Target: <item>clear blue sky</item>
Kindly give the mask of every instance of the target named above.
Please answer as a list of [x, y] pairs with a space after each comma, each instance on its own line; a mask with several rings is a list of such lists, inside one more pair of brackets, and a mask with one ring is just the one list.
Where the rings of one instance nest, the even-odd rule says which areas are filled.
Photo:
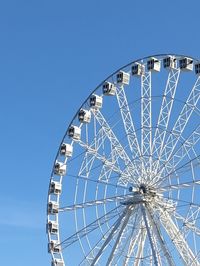
[[151, 0], [136, 1], [132, 0], [105, 0], [97, 1], [93, 0], [75, 1], [62, 0], [56, 1], [37, 0], [33, 1], [17, 0], [8, 0], [0, 2], [0, 88], [1, 92], [0, 105], [1, 136], [0, 140], [1, 156], [1, 187], [0, 200], [1, 204], [0, 225], [0, 265], [13, 266], [50, 266], [50, 257], [47, 253], [47, 240], [45, 232], [47, 191], [52, 164], [60, 141], [72, 117], [82, 102], [99, 83], [116, 69], [134, 59], [157, 53], [171, 53], [188, 54], [200, 59], [200, 35], [199, 31], [200, 19], [199, 13], [200, 5], [199, 0]]

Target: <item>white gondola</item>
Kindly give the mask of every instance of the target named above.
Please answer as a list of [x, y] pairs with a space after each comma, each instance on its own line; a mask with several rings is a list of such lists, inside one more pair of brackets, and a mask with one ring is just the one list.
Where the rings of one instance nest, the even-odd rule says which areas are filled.
[[50, 186], [50, 192], [51, 194], [60, 195], [62, 190], [62, 184], [60, 182], [54, 181], [52, 179]]
[[61, 259], [54, 259], [52, 262], [51, 266], [64, 266], [64, 261]]
[[48, 245], [48, 252], [50, 253], [51, 252], [56, 253], [60, 253], [61, 251], [61, 247], [60, 243], [56, 240], [51, 240], [51, 241]]
[[144, 65], [141, 64], [136, 62], [136, 63], [133, 64], [131, 69], [132, 75], [140, 77], [138, 76], [141, 76], [144, 72]]
[[81, 109], [78, 114], [78, 118], [81, 123], [89, 123], [91, 120], [91, 112], [89, 110]]
[[161, 67], [161, 63], [160, 62], [157, 58], [153, 57], [152, 57], [148, 59], [147, 62], [147, 69], [148, 71], [159, 72]]
[[128, 85], [130, 80], [130, 74], [123, 71], [119, 71], [117, 74], [117, 83], [119, 84]]
[[195, 64], [195, 73], [198, 75], [200, 75], [200, 63], [196, 63], [198, 64]]
[[173, 56], [169, 56], [163, 59], [163, 66], [165, 69], [172, 68], [176, 68], [177, 66], [177, 59]]
[[183, 59], [182, 57], [179, 61], [179, 66], [182, 71], [192, 71], [193, 69], [193, 60], [191, 58], [185, 57]]
[[90, 107], [98, 109], [102, 107], [103, 99], [102, 97], [94, 94], [90, 97]]
[[80, 128], [76, 126], [74, 126], [72, 125], [68, 130], [68, 136], [74, 139], [75, 140], [80, 140], [81, 136], [81, 128]]
[[61, 162], [56, 162], [54, 166], [54, 174], [62, 176], [66, 174], [66, 164], [65, 164]]
[[52, 234], [57, 234], [58, 232], [58, 223], [55, 221], [49, 221], [47, 225], [47, 231]]
[[50, 201], [48, 204], [48, 214], [57, 214], [58, 213], [59, 205], [58, 203], [54, 201]]
[[113, 83], [109, 82], [104, 82], [102, 89], [103, 89], [103, 94], [109, 96], [114, 96], [116, 92], [116, 87]]
[[60, 155], [66, 156], [67, 157], [71, 157], [73, 153], [73, 146], [71, 144], [63, 143], [60, 148]]

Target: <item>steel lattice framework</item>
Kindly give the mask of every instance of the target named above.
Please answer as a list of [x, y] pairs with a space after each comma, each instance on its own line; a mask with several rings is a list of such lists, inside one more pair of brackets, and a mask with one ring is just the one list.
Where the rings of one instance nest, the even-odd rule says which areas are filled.
[[82, 105], [72, 120], [62, 140], [54, 163], [49, 186], [47, 209], [47, 221], [48, 249], [52, 257], [52, 266], [83, 265], [81, 266], [110, 265], [136, 266], [143, 265], [185, 265], [196, 266], [200, 265], [200, 112], [200, 61], [191, 57], [182, 55], [166, 55], [151, 56], [134, 61], [118, 70], [110, 76], [95, 89]]

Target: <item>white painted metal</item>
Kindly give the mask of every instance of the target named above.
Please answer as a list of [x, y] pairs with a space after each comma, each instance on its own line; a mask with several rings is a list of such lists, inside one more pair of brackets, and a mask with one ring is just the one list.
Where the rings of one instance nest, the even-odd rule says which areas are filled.
[[163, 226], [173, 242], [173, 243], [176, 247], [181, 257], [187, 266], [188, 265], [197, 265], [198, 262], [195, 256], [187, 243], [186, 239], [185, 238], [182, 234], [180, 229], [176, 226], [168, 212], [160, 209], [160, 220], [163, 225]]
[[[47, 218], [48, 250], [52, 257], [52, 266], [66, 266], [70, 265], [93, 266], [107, 265], [128, 266], [156, 265], [163, 266], [185, 265], [196, 266], [200, 265], [200, 205], [198, 201], [200, 188], [200, 148], [199, 144], [200, 136], [200, 74], [199, 61], [188, 56], [168, 55], [158, 55], [135, 61], [119, 70], [109, 77], [93, 92], [79, 109], [72, 121], [62, 141], [54, 163], [48, 193]], [[75, 249], [76, 257], [71, 255]]]
[[151, 72], [146, 72], [142, 75], [141, 84], [141, 153], [143, 165], [142, 181], [148, 178], [149, 175], [151, 175], [152, 165], [152, 115], [151, 108], [152, 110], [151, 93]]
[[157, 168], [159, 164], [159, 160], [161, 156], [161, 152], [164, 144], [165, 142], [166, 131], [168, 127], [169, 122], [174, 101], [174, 99], [178, 83], [180, 71], [181, 70], [177, 69], [170, 68], [168, 77], [165, 90], [163, 96], [161, 107], [160, 111], [157, 125], [154, 137], [152, 148], [152, 152], [154, 159], [154, 164], [153, 168]]

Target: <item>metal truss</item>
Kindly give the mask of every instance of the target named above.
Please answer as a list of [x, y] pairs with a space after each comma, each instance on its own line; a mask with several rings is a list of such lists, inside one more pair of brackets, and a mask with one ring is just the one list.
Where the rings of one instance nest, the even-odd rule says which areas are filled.
[[[126, 167], [124, 173], [126, 173], [125, 176], [129, 176], [129, 180], [123, 176], [120, 176], [117, 183], [125, 185], [130, 181], [130, 179], [133, 179], [134, 177], [131, 173], [135, 172], [134, 171], [138, 172], [138, 169], [135, 169], [135, 168], [129, 157], [121, 144], [108, 124], [102, 114], [99, 110], [95, 110], [93, 109], [92, 111], [98, 122], [104, 131], [104, 132], [109, 140], [110, 140], [112, 148], [113, 148], [112, 153], [111, 153], [113, 158], [111, 159], [115, 162], [120, 158], [123, 160]], [[137, 181], [135, 180], [134, 180], [135, 182]]]
[[151, 72], [146, 72], [142, 75], [141, 80], [141, 152], [143, 160], [143, 171], [151, 173], [152, 161], [152, 119], [151, 114], [152, 116], [151, 107], [152, 103], [151, 102]]
[[176, 146], [176, 145], [180, 138], [182, 133], [184, 130], [196, 106], [200, 97], [200, 77], [198, 77], [185, 104], [184, 105], [182, 110], [173, 128], [171, 133], [166, 141], [166, 142], [160, 154], [162, 155], [159, 158], [159, 159], [161, 163], [166, 163], [164, 162], [168, 161]]
[[121, 115], [124, 127], [128, 141], [130, 149], [132, 153], [134, 158], [140, 158], [141, 154], [141, 153], [137, 137], [135, 130], [135, 126], [134, 125], [129, 107], [128, 101], [126, 97], [125, 91], [123, 85], [116, 87], [116, 94]]
[[167, 233], [171, 239], [176, 248], [182, 259], [186, 265], [198, 265], [198, 262], [196, 257], [193, 253], [188, 244], [184, 236], [182, 234], [180, 229], [176, 226], [168, 212], [165, 210], [160, 209], [160, 215], [159, 217], [161, 222]]
[[[173, 105], [180, 74], [180, 69], [176, 69], [172, 68], [169, 71], [168, 77], [165, 90], [163, 96], [163, 98], [160, 111], [156, 129], [153, 142], [152, 148], [152, 152], [153, 158], [160, 158], [162, 149], [165, 142], [166, 131], [168, 127], [169, 121], [171, 114], [171, 112]], [[159, 160], [158, 160], [154, 162], [153, 169], [157, 169], [159, 162]]]

